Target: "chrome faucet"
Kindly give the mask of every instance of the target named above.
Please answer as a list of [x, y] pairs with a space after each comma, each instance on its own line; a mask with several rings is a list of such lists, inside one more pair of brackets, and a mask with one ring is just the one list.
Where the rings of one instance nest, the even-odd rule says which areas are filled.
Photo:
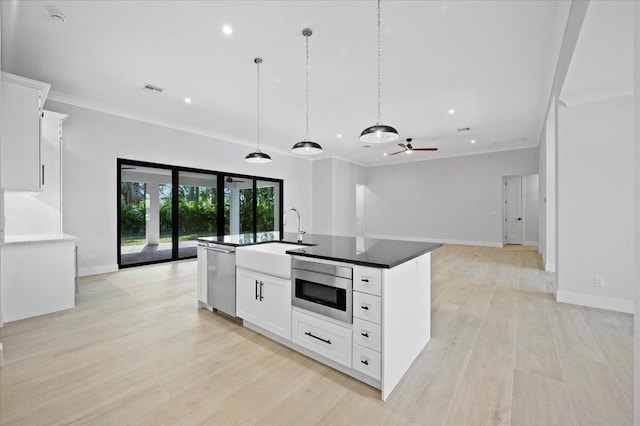
[[298, 225], [297, 232], [298, 230], [297, 240], [300, 244], [302, 242], [304, 231], [302, 230], [301, 225], [301, 218], [299, 212], [294, 207], [290, 207], [285, 211], [284, 216], [283, 223], [283, 227], [286, 226], [286, 222], [288, 213], [292, 211], [296, 213], [298, 220]]

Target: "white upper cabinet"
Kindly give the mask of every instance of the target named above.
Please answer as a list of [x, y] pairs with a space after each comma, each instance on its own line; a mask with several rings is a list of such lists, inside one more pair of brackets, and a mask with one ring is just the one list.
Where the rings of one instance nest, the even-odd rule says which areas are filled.
[[42, 180], [43, 176], [41, 152], [41, 130], [42, 108], [51, 85], [2, 72], [1, 85], [1, 115], [0, 137], [2, 141], [0, 156], [1, 160], [2, 186], [6, 191], [21, 191], [38, 192], [42, 190]]

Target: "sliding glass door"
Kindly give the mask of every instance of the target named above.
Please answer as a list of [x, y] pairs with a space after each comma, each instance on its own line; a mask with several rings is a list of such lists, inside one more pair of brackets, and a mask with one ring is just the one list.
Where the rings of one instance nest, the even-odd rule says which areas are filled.
[[194, 257], [197, 253], [197, 239], [201, 237], [217, 235], [217, 176], [213, 174], [179, 171], [178, 200], [178, 258]]
[[282, 214], [282, 180], [240, 175], [129, 160], [118, 159], [118, 265], [124, 267], [197, 257], [197, 240], [202, 237], [243, 234], [259, 240], [280, 238]]
[[127, 265], [149, 263], [172, 259], [173, 242], [172, 197], [172, 170], [163, 168], [135, 166], [130, 164], [121, 164], [120, 169], [120, 202], [119, 233], [120, 265]]

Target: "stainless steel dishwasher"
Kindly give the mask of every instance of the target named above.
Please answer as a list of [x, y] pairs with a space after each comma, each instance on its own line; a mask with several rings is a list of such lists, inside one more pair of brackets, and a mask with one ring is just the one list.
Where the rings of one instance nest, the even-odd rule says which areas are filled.
[[236, 282], [235, 247], [210, 243], [202, 243], [201, 241], [200, 246], [204, 248], [206, 253], [207, 275], [207, 301], [208, 305], [220, 312], [235, 318], [236, 316]]

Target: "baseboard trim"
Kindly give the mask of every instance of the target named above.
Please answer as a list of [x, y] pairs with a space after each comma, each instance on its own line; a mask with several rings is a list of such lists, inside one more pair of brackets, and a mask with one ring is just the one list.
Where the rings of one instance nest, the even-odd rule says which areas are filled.
[[474, 246], [493, 247], [501, 248], [504, 245], [500, 242], [476, 241], [462, 240], [450, 239], [428, 238], [420, 238], [404, 236], [385, 235], [373, 234], [367, 234], [366, 238], [386, 239], [399, 240], [421, 242], [432, 242], [445, 244], [462, 245]]
[[556, 300], [561, 303], [565, 303], [596, 308], [613, 311], [634, 314], [634, 302], [630, 300], [617, 299], [581, 293], [562, 291], [557, 291], [556, 296]]
[[538, 241], [525, 241], [524, 244], [526, 246], [531, 246], [538, 247]]
[[81, 277], [86, 276], [97, 275], [101, 274], [114, 272], [118, 271], [118, 264], [111, 264], [109, 265], [99, 265], [87, 267], [79, 268], [78, 275]]

